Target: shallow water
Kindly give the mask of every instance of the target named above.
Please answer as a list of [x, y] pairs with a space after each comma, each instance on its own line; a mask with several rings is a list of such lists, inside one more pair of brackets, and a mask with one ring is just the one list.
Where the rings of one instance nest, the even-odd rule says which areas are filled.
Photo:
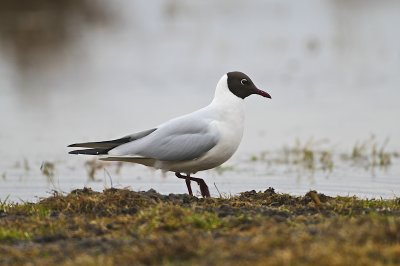
[[[400, 36], [397, 26], [400, 22], [400, 1], [389, 1], [273, 1], [231, 2], [231, 1], [191, 3], [182, 1], [121, 1], [109, 6], [105, 2], [103, 9], [110, 10], [110, 18], [101, 23], [85, 24], [83, 20], [65, 20], [67, 36], [46, 50], [25, 49], [21, 60], [21, 51], [10, 46], [3, 34], [0, 40], [0, 155], [3, 159], [0, 163], [0, 198], [27, 199], [44, 195], [50, 188], [39, 169], [43, 161], [60, 162], [56, 176], [56, 187], [67, 191], [85, 184], [101, 189], [104, 182], [85, 182], [86, 174], [83, 164], [85, 159], [68, 156], [66, 146], [73, 142], [113, 138], [152, 127], [168, 119], [202, 107], [211, 101], [215, 85], [222, 74], [231, 70], [241, 70], [249, 74], [260, 88], [267, 90], [274, 97], [270, 101], [252, 96], [246, 103], [246, 130], [241, 146], [230, 164], [237, 164], [244, 157], [257, 152], [276, 149], [298, 138], [305, 140], [311, 137], [329, 139], [337, 149], [350, 149], [358, 139], [366, 139], [373, 133], [380, 139], [390, 138], [388, 150], [400, 149], [399, 103]], [[221, 177], [210, 171], [221, 193], [231, 193], [251, 189], [261, 189], [272, 186], [283, 192], [301, 193], [312, 188], [335, 194], [351, 194], [388, 197], [399, 194], [399, 168], [393, 165], [391, 173], [380, 173], [373, 179], [368, 173], [356, 175], [350, 170], [326, 179], [323, 174], [311, 181], [306, 178], [298, 180], [283, 171], [268, 175], [258, 172], [225, 173]], [[136, 166], [122, 173], [115, 183], [138, 189], [154, 188], [162, 192], [186, 192], [180, 181], [170, 178], [153, 177], [153, 173]], [[24, 158], [29, 162], [29, 171], [13, 168], [17, 161], [23, 162]]]
[[[208, 185], [212, 196], [227, 196], [250, 190], [263, 191], [272, 186], [279, 192], [297, 195], [303, 195], [311, 189], [332, 196], [340, 195], [342, 196], [355, 195], [362, 198], [394, 198], [400, 196], [400, 182], [398, 182], [398, 173], [400, 173], [400, 159], [394, 159], [392, 165], [387, 168], [365, 169], [361, 167], [349, 166], [335, 166], [332, 171], [310, 170], [300, 166], [286, 165], [271, 165], [263, 161], [256, 162], [237, 158], [225, 164], [223, 168], [201, 172], [194, 176], [204, 178]], [[172, 172], [164, 174], [159, 171], [150, 170], [143, 166], [125, 164], [120, 168], [114, 163], [102, 164], [95, 173], [94, 178], [89, 178], [85, 157], [76, 156], [66, 161], [59, 161], [54, 164], [54, 177], [47, 177], [39, 170], [40, 166], [36, 164], [29, 165], [27, 170], [23, 162], [8, 169], [0, 182], [0, 200], [7, 198], [12, 201], [36, 200], [41, 197], [49, 196], [52, 191], [68, 192], [73, 189], [87, 186], [99, 191], [111, 187], [122, 188], [127, 187], [134, 190], [147, 190], [152, 188], [163, 194], [176, 193], [187, 193], [186, 186], [183, 180], [176, 178]], [[192, 187], [195, 194], [200, 197], [199, 189], [196, 183], [192, 182]]]

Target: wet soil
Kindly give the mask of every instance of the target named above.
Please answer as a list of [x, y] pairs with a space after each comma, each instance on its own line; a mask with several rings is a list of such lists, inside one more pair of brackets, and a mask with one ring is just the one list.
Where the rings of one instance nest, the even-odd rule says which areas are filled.
[[272, 187], [264, 191], [248, 191], [230, 198], [199, 198], [181, 194], [162, 195], [153, 190], [137, 192], [126, 189], [107, 189], [100, 193], [84, 187], [65, 195], [57, 193], [36, 203], [15, 204], [0, 201], [0, 265], [100, 265], [285, 265], [395, 265], [400, 263], [400, 199], [384, 200], [363, 200], [352, 197], [331, 197], [311, 191], [302, 197], [276, 193]]

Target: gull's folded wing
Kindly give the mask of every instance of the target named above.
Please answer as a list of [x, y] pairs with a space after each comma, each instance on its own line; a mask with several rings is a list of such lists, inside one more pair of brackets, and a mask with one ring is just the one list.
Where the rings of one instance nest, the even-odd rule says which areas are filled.
[[191, 119], [183, 118], [172, 120], [167, 123], [162, 125], [150, 135], [145, 138], [123, 144], [109, 151], [108, 153], [110, 157], [117, 156], [125, 156], [129, 155], [155, 159], [162, 161], [181, 161], [192, 160], [200, 157], [210, 150], [218, 143], [219, 135], [217, 128], [202, 120]]
[[69, 145], [68, 147], [76, 147], [89, 148], [87, 149], [75, 150], [68, 153], [72, 154], [76, 154], [95, 155], [107, 154], [108, 151], [123, 144], [142, 138], [150, 134], [156, 130], [156, 128], [152, 129], [143, 131], [133, 134], [117, 139], [105, 141], [95, 142], [77, 143]]

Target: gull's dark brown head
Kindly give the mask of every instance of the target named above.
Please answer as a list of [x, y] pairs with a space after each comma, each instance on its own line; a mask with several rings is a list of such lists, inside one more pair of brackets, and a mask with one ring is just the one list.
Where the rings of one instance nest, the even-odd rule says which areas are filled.
[[228, 72], [227, 75], [227, 81], [228, 87], [231, 92], [238, 97], [243, 99], [253, 94], [257, 94], [267, 98], [271, 98], [271, 97], [268, 93], [257, 88], [250, 78], [245, 74], [241, 72], [237, 71], [233, 71], [235, 72]]

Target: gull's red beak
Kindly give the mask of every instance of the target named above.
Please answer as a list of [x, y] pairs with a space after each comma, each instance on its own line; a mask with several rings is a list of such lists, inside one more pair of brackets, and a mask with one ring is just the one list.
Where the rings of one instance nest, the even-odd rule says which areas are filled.
[[260, 90], [256, 88], [254, 91], [254, 93], [264, 97], [272, 99], [272, 97], [266, 92], [262, 90]]

